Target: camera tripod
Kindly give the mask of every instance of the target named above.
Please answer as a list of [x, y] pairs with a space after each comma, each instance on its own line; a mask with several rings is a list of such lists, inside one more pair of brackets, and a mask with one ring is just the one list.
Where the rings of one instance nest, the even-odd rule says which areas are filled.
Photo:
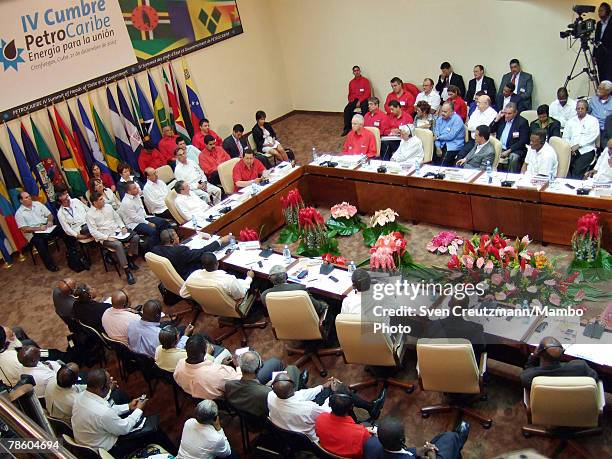
[[[589, 43], [589, 37], [580, 37], [580, 49], [577, 54], [570, 72], [567, 76], [563, 86], [567, 88], [568, 83], [583, 74], [586, 74], [592, 85], [596, 93], [599, 82], [597, 69], [594, 63], [593, 55]], [[575, 73], [579, 58], [583, 54], [586, 65], [582, 70], [577, 73]]]

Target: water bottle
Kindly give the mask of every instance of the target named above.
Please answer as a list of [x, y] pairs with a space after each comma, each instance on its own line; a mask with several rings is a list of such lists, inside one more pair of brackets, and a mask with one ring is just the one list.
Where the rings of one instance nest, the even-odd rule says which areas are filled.
[[195, 231], [196, 230], [198, 229], [197, 220], [195, 216], [196, 215], [193, 215], [191, 221], [192, 219], [192, 225]]
[[551, 171], [549, 175], [549, 188], [551, 188], [554, 186], [555, 182], [556, 176], [554, 171]]
[[233, 234], [234, 233], [229, 233], [229, 248], [233, 250], [236, 246], [236, 240]]
[[420, 161], [417, 161], [415, 164], [415, 175], [419, 175], [421, 166]]
[[289, 245], [285, 245], [283, 250], [283, 254], [284, 262], [287, 264], [291, 263], [292, 259], [291, 258], [291, 252], [288, 246]]
[[312, 150], [312, 161], [316, 163], [318, 159], [318, 155], [315, 147], [313, 145]]
[[[529, 305], [527, 299], [523, 300], [522, 307], [523, 313], [525, 314], [530, 310]], [[524, 315], [523, 318], [523, 323], [525, 324], [529, 324], [530, 320], [530, 316], [528, 315]]]
[[348, 273], [351, 274], [356, 270], [356, 266], [354, 262], [355, 261], [350, 261], [347, 267]]
[[486, 172], [488, 179], [488, 183], [492, 183], [493, 181], [493, 173], [491, 163], [490, 161], [487, 161], [486, 166]]

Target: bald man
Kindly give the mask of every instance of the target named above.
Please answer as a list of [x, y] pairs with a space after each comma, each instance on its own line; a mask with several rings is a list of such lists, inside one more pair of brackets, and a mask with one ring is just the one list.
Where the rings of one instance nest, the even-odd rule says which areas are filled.
[[36, 397], [40, 398], [44, 397], [47, 385], [55, 377], [55, 373], [60, 369], [61, 365], [58, 361], [52, 361], [40, 362], [40, 349], [32, 345], [25, 345], [18, 350], [17, 357], [22, 366], [22, 374], [33, 376], [35, 383], [34, 389]]
[[102, 326], [107, 335], [112, 339], [119, 341], [128, 346], [128, 327], [131, 322], [140, 320], [140, 315], [130, 308], [130, 302], [126, 293], [122, 290], [117, 290], [112, 293], [111, 298], [111, 303], [112, 307], [105, 310], [102, 316]]
[[73, 294], [76, 287], [76, 281], [71, 278], [65, 278], [58, 281], [57, 286], [53, 289], [52, 296], [54, 306], [56, 314], [67, 324], [70, 329], [71, 326], [71, 322], [73, 318], [73, 307], [75, 300], [75, 298]]
[[61, 419], [69, 423], [72, 416], [72, 410], [76, 397], [87, 388], [85, 384], [77, 384], [79, 375], [79, 366], [75, 363], [68, 363], [67, 365], [61, 366], [56, 375], [48, 384], [45, 391], [45, 401], [46, 409], [52, 417]]
[[520, 376], [523, 387], [529, 388], [534, 378], [538, 376], [589, 376], [598, 381], [598, 374], [583, 360], [574, 360], [563, 363], [560, 361], [564, 351], [562, 344], [556, 338], [548, 336], [543, 338], [534, 352], [529, 357], [525, 369]]

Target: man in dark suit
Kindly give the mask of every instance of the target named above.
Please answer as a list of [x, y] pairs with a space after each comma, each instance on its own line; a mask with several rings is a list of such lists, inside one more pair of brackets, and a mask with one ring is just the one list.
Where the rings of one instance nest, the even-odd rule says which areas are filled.
[[[274, 265], [271, 269], [269, 274], [273, 287], [264, 291], [261, 295], [262, 302], [265, 304], [267, 294], [271, 292], [293, 291], [298, 290], [306, 290], [305, 286], [301, 284], [291, 284], [287, 283], [287, 275], [285, 267], [280, 265]], [[319, 316], [329, 307], [324, 301], [315, 299], [311, 295], [311, 300], [316, 311]]]
[[[244, 135], [244, 127], [240, 124], [234, 125], [232, 134], [224, 139], [222, 145], [223, 149], [233, 158], [241, 158], [244, 152], [251, 149], [248, 143], [247, 139]], [[272, 167], [267, 157], [263, 153], [256, 152], [255, 157], [260, 160], [267, 169]]]
[[595, 42], [597, 45], [594, 52], [594, 56], [597, 64], [598, 70], [599, 81], [612, 80], [612, 27], [610, 24], [611, 8], [609, 3], [604, 2], [599, 6], [598, 15], [600, 19], [597, 23], [595, 31]]
[[99, 332], [105, 332], [102, 323], [102, 317], [104, 313], [111, 305], [110, 303], [99, 302], [95, 300], [97, 293], [95, 289], [85, 284], [78, 284], [74, 292], [76, 299], [73, 308], [73, 314], [74, 318], [84, 324], [94, 328]]
[[463, 298], [451, 297], [448, 304], [450, 315], [445, 318], [431, 321], [425, 331], [426, 338], [464, 338], [470, 341], [474, 350], [477, 364], [479, 364], [481, 355], [484, 351], [486, 347], [483, 325], [475, 322], [464, 320], [463, 311], [469, 309], [469, 298], [467, 295]]
[[512, 82], [507, 82], [502, 89], [501, 93], [498, 94], [495, 101], [495, 108], [500, 111], [509, 103], [511, 102], [517, 105], [519, 112], [521, 111], [520, 106], [520, 97], [516, 94], [514, 94], [515, 86]]
[[465, 95], [464, 99], [468, 105], [474, 100], [477, 92], [482, 91], [486, 95], [493, 97], [496, 93], [496, 87], [493, 79], [485, 75], [485, 71], [483, 66], [479, 64], [475, 66], [473, 70], [474, 78], [469, 81], [467, 92]]
[[[520, 97], [519, 111], [532, 110], [532, 103], [533, 81], [532, 75], [526, 72], [522, 72], [519, 60], [513, 58], [510, 62], [510, 72], [503, 75], [500, 85], [498, 96], [502, 91], [507, 82], [512, 82], [515, 86], [514, 93]], [[500, 109], [504, 107], [496, 107]]]
[[518, 115], [517, 105], [514, 103], [509, 103], [497, 116], [493, 124], [496, 136], [502, 145], [502, 152], [499, 158], [507, 158], [509, 172], [516, 173], [520, 173], [525, 158], [527, 153], [526, 146], [529, 141], [529, 127], [527, 122], [523, 117]]
[[184, 245], [180, 245], [177, 233], [172, 229], [166, 229], [160, 232], [161, 245], [153, 247], [151, 251], [157, 255], [167, 258], [180, 276], [185, 280], [194, 271], [202, 268], [200, 261], [203, 253], [208, 252], [214, 252], [220, 249], [229, 243], [229, 236], [224, 236], [200, 249], [191, 249]]
[[599, 379], [596, 371], [591, 368], [584, 360], [573, 360], [566, 363], [561, 363], [560, 360], [564, 351], [562, 344], [557, 339], [549, 336], [542, 339], [537, 348], [529, 357], [525, 369], [520, 376], [521, 384], [526, 388], [530, 387], [534, 378], [538, 376], [587, 376], [591, 377], [597, 381]]
[[438, 78], [438, 82], [435, 87], [438, 92], [444, 101], [448, 98], [446, 89], [451, 85], [457, 86], [460, 90], [460, 95], [462, 96], [466, 93], [465, 84], [462, 76], [453, 72], [451, 65], [447, 62], [443, 62], [440, 67], [441, 73]]
[[258, 378], [259, 371], [266, 371], [266, 365], [274, 371], [286, 371], [289, 377], [299, 390], [306, 387], [307, 375], [307, 371], [302, 375], [297, 367], [290, 365], [285, 368], [280, 360], [273, 358], [263, 362], [261, 357], [256, 351], [248, 351], [238, 357], [238, 363], [242, 373], [242, 379], [238, 380], [229, 381], [225, 383], [225, 398], [233, 407], [254, 417], [265, 419], [268, 414], [267, 396], [272, 389], [269, 385], [262, 384]]

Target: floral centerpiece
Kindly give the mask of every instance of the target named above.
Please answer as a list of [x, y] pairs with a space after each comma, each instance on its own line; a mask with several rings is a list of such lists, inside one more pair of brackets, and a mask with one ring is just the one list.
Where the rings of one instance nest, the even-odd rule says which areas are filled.
[[400, 232], [393, 232], [386, 235], [380, 235], [370, 250], [370, 269], [375, 270], [390, 271], [392, 272], [400, 269], [403, 264], [411, 262], [410, 256], [406, 248], [408, 243]]
[[449, 249], [454, 251], [455, 253], [459, 250], [459, 246], [463, 244], [463, 239], [457, 235], [457, 233], [450, 231], [442, 231], [437, 235], [433, 237], [431, 241], [427, 244], [426, 249], [430, 252], [438, 254], [442, 254], [447, 253]]
[[242, 242], [253, 241], [259, 241], [259, 235], [256, 230], [247, 227], [241, 230], [240, 231], [239, 236], [239, 240]]
[[496, 231], [491, 235], [486, 234], [476, 235], [469, 239], [465, 239], [461, 247], [456, 250], [449, 245], [450, 260], [447, 265], [450, 270], [455, 271], [455, 280], [459, 281], [463, 278], [466, 282], [482, 283], [485, 289], [487, 298], [510, 304], [519, 305], [526, 300], [530, 306], [569, 307], [577, 308], [579, 303], [587, 298], [585, 287], [575, 282], [579, 274], [575, 273], [567, 277], [555, 270], [555, 260], [548, 257], [544, 251], [529, 251], [530, 240], [528, 236], [513, 241]]
[[365, 228], [365, 225], [357, 214], [357, 208], [347, 202], [343, 202], [335, 205], [331, 209], [331, 217], [327, 220], [328, 233], [330, 237], [341, 236], [350, 236]]
[[387, 208], [387, 209], [376, 211], [370, 220], [370, 226], [363, 231], [364, 243], [369, 247], [374, 246], [380, 235], [387, 235], [394, 232], [399, 232], [402, 236], [408, 233], [408, 229], [404, 226], [398, 223], [395, 218], [399, 216], [394, 210]]
[[312, 207], [305, 207], [298, 210], [298, 225], [300, 241], [297, 251], [297, 255], [312, 256], [318, 256], [322, 254], [327, 253], [338, 255], [338, 246], [336, 240], [328, 236], [324, 219], [318, 210]]
[[289, 244], [299, 240], [298, 214], [300, 209], [304, 208], [304, 203], [298, 189], [293, 189], [288, 192], [286, 196], [280, 198], [281, 202], [282, 210], [285, 221], [285, 226], [281, 231], [279, 237], [279, 243], [284, 244]]
[[602, 281], [609, 280], [612, 276], [612, 257], [605, 249], [601, 248], [602, 229], [598, 215], [594, 213], [584, 214], [578, 221], [576, 230], [573, 235], [572, 240], [572, 249], [574, 253], [574, 258], [567, 271], [575, 271], [579, 272], [584, 280], [593, 281]]

